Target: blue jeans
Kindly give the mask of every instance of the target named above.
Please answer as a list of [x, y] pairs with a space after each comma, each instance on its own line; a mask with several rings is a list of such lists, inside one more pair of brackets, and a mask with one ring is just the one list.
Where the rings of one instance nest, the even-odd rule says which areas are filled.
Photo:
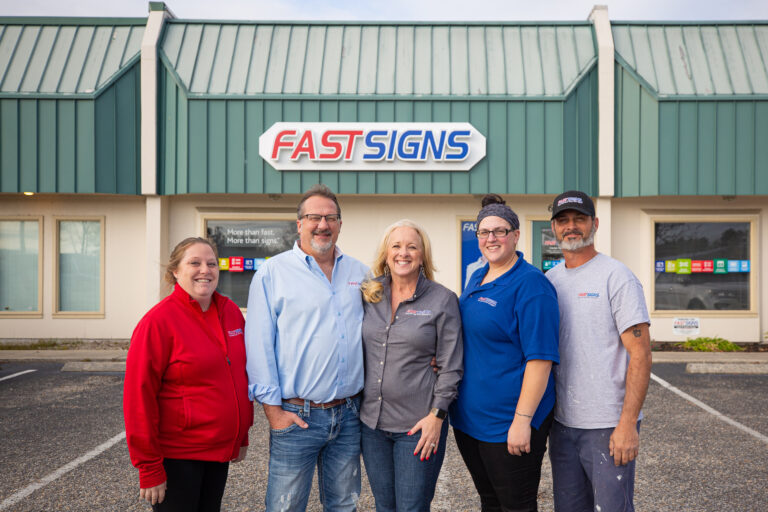
[[311, 487], [315, 464], [318, 469], [319, 497], [325, 511], [355, 511], [361, 488], [360, 463], [360, 428], [359, 413], [360, 397], [347, 399], [345, 403], [328, 409], [310, 408], [307, 402], [303, 407], [283, 402], [282, 409], [298, 414], [309, 426], [306, 430], [295, 424], [281, 430], [270, 430], [270, 454], [268, 484], [266, 498], [266, 510], [275, 512], [302, 511], [306, 509]]
[[448, 421], [444, 420], [436, 453], [423, 461], [414, 452], [421, 436], [421, 431], [409, 436], [406, 432], [400, 433], [389, 432], [377, 429], [371, 429], [362, 423], [362, 452], [368, 478], [374, 497], [377, 512], [428, 512], [434, 495], [436, 484], [445, 454], [448, 425]]
[[[554, 502], [556, 512], [591, 512], [595, 510], [623, 512], [634, 512], [633, 498], [635, 469], [635, 460], [625, 465], [616, 466], [609, 452], [609, 440], [614, 428], [596, 429], [582, 429], [567, 427], [555, 421], [550, 432], [550, 445], [549, 450], [552, 469]], [[639, 432], [640, 421], [637, 426]]]

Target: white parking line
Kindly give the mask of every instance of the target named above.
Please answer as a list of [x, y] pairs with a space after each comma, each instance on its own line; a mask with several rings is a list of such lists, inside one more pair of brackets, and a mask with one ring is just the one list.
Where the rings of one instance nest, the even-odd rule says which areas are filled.
[[0, 382], [1, 381], [9, 379], [25, 374], [37, 371], [36, 369], [29, 369], [31, 370], [27, 370], [10, 375], [0, 378]]
[[4, 510], [14, 505], [35, 491], [54, 481], [65, 474], [102, 453], [126, 437], [125, 430], [117, 435], [78, 458], [66, 464], [55, 471], [22, 489], [18, 491], [0, 503], [0, 511]]
[[749, 434], [763, 442], [768, 444], [768, 437], [728, 417], [697, 399], [679, 389], [652, 373], [651, 378], [656, 382], [665, 388], [675, 393], [690, 402], [708, 412], [720, 420], [733, 426]]

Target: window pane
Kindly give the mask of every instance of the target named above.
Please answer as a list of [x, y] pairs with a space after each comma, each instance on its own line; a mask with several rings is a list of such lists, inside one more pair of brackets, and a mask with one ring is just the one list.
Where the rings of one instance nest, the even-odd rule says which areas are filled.
[[657, 223], [655, 227], [655, 310], [750, 310], [750, 280], [751, 264], [749, 260], [750, 248], [750, 224], [746, 222], [683, 222], [679, 223]]
[[14, 221], [0, 221], [0, 310], [23, 312], [38, 311], [38, 301], [39, 225], [38, 221]]
[[219, 292], [229, 297], [239, 306], [243, 308], [247, 306], [248, 289], [254, 273], [265, 259], [290, 249], [298, 237], [295, 220], [207, 220], [207, 235], [217, 247], [220, 263]]
[[101, 276], [101, 223], [97, 221], [60, 221], [59, 229], [59, 311], [74, 312], [94, 312], [100, 310]]

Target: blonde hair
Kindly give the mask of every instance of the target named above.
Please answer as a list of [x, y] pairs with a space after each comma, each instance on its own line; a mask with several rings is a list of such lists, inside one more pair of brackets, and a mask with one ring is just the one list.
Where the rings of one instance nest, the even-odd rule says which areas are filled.
[[371, 303], [376, 303], [380, 302], [383, 296], [383, 284], [372, 279], [388, 273], [387, 261], [388, 246], [391, 235], [394, 230], [401, 227], [406, 227], [414, 229], [420, 238], [422, 254], [422, 270], [426, 278], [430, 280], [434, 279], [435, 268], [432, 260], [431, 245], [429, 238], [424, 229], [419, 225], [413, 221], [408, 219], [401, 219], [387, 227], [379, 244], [377, 250], [371, 269], [372, 278], [365, 280], [360, 287], [365, 301]]
[[208, 245], [212, 250], [215, 256], [218, 260], [218, 253], [214, 244], [208, 239], [200, 237], [188, 237], [177, 244], [170, 255], [168, 264], [166, 266], [166, 271], [164, 277], [165, 282], [171, 286], [175, 285], [176, 281], [174, 273], [178, 268], [182, 260], [187, 249], [196, 244], [201, 244]]

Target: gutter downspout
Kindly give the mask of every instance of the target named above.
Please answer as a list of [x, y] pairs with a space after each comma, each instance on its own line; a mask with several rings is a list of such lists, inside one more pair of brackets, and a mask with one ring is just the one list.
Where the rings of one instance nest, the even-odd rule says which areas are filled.
[[596, 249], [604, 254], [611, 255], [612, 242], [611, 232], [612, 222], [611, 206], [615, 191], [615, 164], [614, 160], [615, 128], [615, 102], [614, 73], [615, 51], [607, 5], [594, 5], [588, 19], [593, 23], [598, 47], [598, 196], [596, 204], [597, 214], [600, 220], [599, 233], [595, 240]]
[[147, 23], [141, 45], [140, 69], [141, 81], [141, 192], [145, 199], [145, 301], [147, 310], [156, 304], [164, 294], [161, 286], [164, 264], [167, 260], [168, 248], [168, 217], [167, 198], [158, 195], [157, 173], [157, 159], [158, 93], [157, 89], [158, 79], [158, 58], [157, 47], [165, 20], [174, 16], [163, 2], [150, 2]]

